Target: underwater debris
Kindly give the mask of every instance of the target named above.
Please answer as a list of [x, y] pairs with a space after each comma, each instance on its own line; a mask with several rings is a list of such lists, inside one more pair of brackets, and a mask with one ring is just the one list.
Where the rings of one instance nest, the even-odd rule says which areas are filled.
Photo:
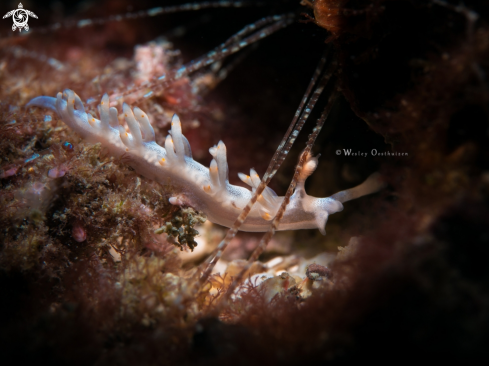
[[295, 291], [296, 281], [294, 277], [285, 272], [281, 274], [267, 279], [258, 285], [257, 289], [259, 293], [263, 296], [266, 302], [270, 303], [274, 300], [276, 296], [279, 296], [283, 294], [291, 293]]
[[309, 279], [314, 281], [319, 279], [322, 277], [326, 279], [328, 279], [332, 277], [332, 275], [331, 270], [324, 266], [316, 264], [311, 264], [307, 266], [306, 271], [306, 275]]

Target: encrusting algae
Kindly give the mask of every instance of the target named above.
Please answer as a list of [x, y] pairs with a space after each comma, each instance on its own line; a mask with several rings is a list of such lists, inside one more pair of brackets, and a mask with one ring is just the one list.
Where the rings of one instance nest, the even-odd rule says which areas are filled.
[[[407, 359], [487, 360], [489, 281], [486, 260], [489, 254], [489, 162], [488, 109], [489, 11], [477, 2], [387, 0], [240, 2], [199, 2], [191, 6], [150, 1], [139, 4], [126, 1], [85, 2], [78, 10], [58, 2], [42, 8], [35, 2], [23, 3], [39, 17], [29, 22], [30, 34], [11, 32], [12, 17], [0, 22], [0, 208], [0, 352], [3, 364], [191, 365], [342, 363], [393, 360], [390, 351]], [[181, 187], [170, 179], [154, 181], [129, 165], [128, 155], [112, 156], [103, 144], [87, 142], [71, 130], [55, 112], [35, 107], [24, 108], [34, 97], [53, 96], [66, 88], [78, 92], [88, 116], [96, 119], [104, 110], [97, 107], [106, 92], [124, 132], [123, 102], [144, 111], [155, 132], [156, 144], [164, 146], [174, 113], [178, 115], [194, 159], [205, 167], [219, 165], [218, 157], [213, 165], [206, 149], [222, 139], [226, 144], [229, 177], [217, 176], [238, 185], [237, 172], [253, 167], [262, 176], [250, 184], [258, 206], [264, 208], [274, 189], [286, 198], [260, 216], [275, 228], [265, 235], [240, 232], [235, 237], [183, 200]], [[314, 230], [273, 232], [280, 227], [280, 207], [298, 191], [324, 197], [356, 186], [377, 170], [388, 187], [378, 193], [348, 203], [344, 211], [330, 217], [327, 237]], [[298, 116], [288, 138], [280, 142], [295, 112]], [[2, 15], [18, 7], [18, 3], [1, 4]]]

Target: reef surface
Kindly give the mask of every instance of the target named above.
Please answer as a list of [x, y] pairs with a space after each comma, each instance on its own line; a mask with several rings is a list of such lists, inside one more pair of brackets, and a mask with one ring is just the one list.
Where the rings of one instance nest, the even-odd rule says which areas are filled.
[[[286, 364], [360, 362], [367, 360], [423, 359], [476, 361], [487, 359], [489, 335], [489, 126], [488, 121], [489, 7], [482, 2], [362, 0], [340, 1], [273, 1], [254, 7], [207, 9], [89, 25], [78, 22], [179, 3], [108, 1], [24, 3], [39, 19], [29, 18], [31, 33], [25, 37], [11, 31], [11, 17], [0, 23], [0, 325], [1, 364], [40, 363], [65, 365], [236, 364]], [[209, 166], [208, 148], [223, 139], [227, 146], [231, 182], [238, 183], [237, 173], [253, 167], [262, 175], [301, 99], [316, 65], [327, 46], [339, 63], [335, 75], [341, 93], [312, 152], [321, 155], [318, 168], [308, 182], [308, 192], [321, 197], [357, 185], [371, 173], [379, 170], [389, 187], [382, 192], [345, 204], [345, 210], [329, 220], [325, 238], [316, 230], [278, 233], [226, 303], [220, 302], [262, 235], [239, 232], [206, 282], [199, 287], [199, 272], [226, 232], [189, 208], [180, 209], [167, 202], [178, 191], [170, 182], [163, 186], [138, 175], [122, 161], [109, 157], [100, 146], [85, 143], [52, 113], [23, 106], [37, 95], [51, 95], [70, 87], [85, 101], [93, 99], [92, 114], [102, 93], [121, 94], [133, 87], [141, 87], [143, 92], [125, 95], [123, 100], [146, 111], [162, 144], [173, 113], [179, 114], [196, 159]], [[229, 58], [215, 69], [209, 67], [155, 91], [151, 98], [144, 98], [144, 83], [201, 56], [247, 25], [267, 15], [295, 12], [299, 21]], [[328, 89], [271, 186], [280, 195], [286, 191], [305, 140], [327, 99]], [[0, 5], [1, 15], [18, 6], [11, 2]]]

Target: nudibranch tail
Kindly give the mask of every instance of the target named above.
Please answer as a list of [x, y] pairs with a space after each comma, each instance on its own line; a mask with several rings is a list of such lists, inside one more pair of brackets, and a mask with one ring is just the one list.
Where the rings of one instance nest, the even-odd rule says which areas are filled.
[[386, 183], [382, 179], [381, 175], [378, 173], [372, 173], [364, 182], [357, 186], [337, 193], [330, 197], [342, 203], [370, 194], [375, 193], [386, 187]]
[[[254, 169], [250, 169], [250, 175], [239, 173], [239, 177], [251, 190], [230, 184], [226, 145], [222, 141], [208, 150], [213, 157], [209, 169], [192, 159], [190, 144], [183, 134], [180, 118], [175, 114], [172, 119], [171, 126], [163, 147], [155, 143], [155, 132], [147, 115], [139, 108], [123, 104], [122, 112], [129, 131], [119, 123], [118, 109], [110, 106], [109, 95], [104, 95], [98, 108], [100, 120], [87, 113], [79, 96], [71, 90], [66, 90], [55, 98], [43, 96], [35, 98], [28, 103], [27, 107], [37, 106], [55, 111], [64, 122], [89, 142], [100, 143], [112, 154], [133, 167], [139, 174], [163, 184], [176, 187], [180, 193], [170, 197], [169, 202], [176, 205], [187, 205], [204, 212], [212, 222], [231, 227], [262, 181]], [[304, 186], [305, 181], [315, 170], [318, 164], [318, 157], [308, 156], [295, 189], [277, 230], [288, 230], [318, 228], [325, 235], [325, 225], [329, 215], [342, 210], [343, 202], [378, 191], [384, 185], [376, 174], [357, 187], [340, 192], [328, 198], [318, 198], [307, 195]], [[284, 199], [267, 187], [259, 197], [240, 229], [244, 231], [267, 231]]]

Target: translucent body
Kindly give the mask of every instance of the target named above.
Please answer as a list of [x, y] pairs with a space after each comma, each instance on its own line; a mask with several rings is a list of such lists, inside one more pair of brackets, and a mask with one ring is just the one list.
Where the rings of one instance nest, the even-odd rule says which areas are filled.
[[[109, 108], [109, 97], [105, 94], [99, 106], [100, 121], [85, 112], [83, 104], [79, 97], [71, 90], [65, 90], [64, 93], [58, 93], [57, 98], [43, 96], [35, 98], [28, 103], [27, 107], [34, 106], [48, 108], [54, 111], [70, 127], [91, 143], [101, 143], [113, 156], [121, 158], [142, 175], [163, 184], [177, 187], [180, 193], [170, 198], [170, 203], [177, 205], [187, 205], [205, 213], [210, 221], [230, 228], [252, 196], [252, 190], [230, 184], [228, 180], [228, 169], [225, 144], [221, 141], [209, 150], [214, 158], [208, 168], [193, 160], [189, 143], [183, 134], [179, 117], [174, 114], [171, 126], [171, 133], [167, 136], [164, 148], [155, 142], [155, 133], [145, 113], [137, 107], [133, 110], [125, 103], [123, 107], [124, 117], [131, 133], [126, 133], [125, 129], [119, 125], [116, 108]], [[310, 157], [303, 174], [277, 230], [291, 230], [317, 228], [325, 235], [325, 225], [329, 215], [341, 211], [343, 207], [343, 202], [378, 191], [384, 185], [374, 174], [359, 186], [336, 194], [326, 198], [318, 198], [307, 195], [304, 188], [304, 181], [317, 167], [317, 159]], [[261, 232], [267, 231], [283, 199], [275, 194], [269, 187], [265, 189], [240, 229], [244, 231]], [[249, 176], [240, 173], [239, 177], [254, 190], [260, 182], [258, 174], [252, 169]]]

